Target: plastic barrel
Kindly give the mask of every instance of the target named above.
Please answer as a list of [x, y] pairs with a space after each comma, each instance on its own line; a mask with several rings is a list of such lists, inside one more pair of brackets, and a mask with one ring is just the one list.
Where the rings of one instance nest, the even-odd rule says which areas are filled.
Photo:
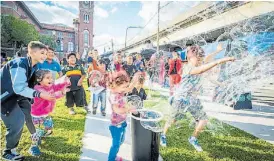
[[[161, 160], [161, 158], [159, 153], [160, 137], [160, 133], [157, 133], [146, 129], [141, 125], [140, 121], [133, 118], [131, 118], [131, 124], [132, 144], [132, 161], [156, 161]], [[138, 115], [134, 115], [134, 116], [139, 117]]]

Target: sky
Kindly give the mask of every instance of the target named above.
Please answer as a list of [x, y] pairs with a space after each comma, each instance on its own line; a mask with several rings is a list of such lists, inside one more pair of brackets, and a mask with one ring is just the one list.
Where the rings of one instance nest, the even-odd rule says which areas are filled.
[[[153, 1], [114, 1], [110, 2], [102, 1], [96, 1], [94, 9], [94, 42], [93, 46], [98, 49], [100, 54], [103, 53], [104, 49], [107, 51], [111, 49], [111, 39], [113, 39], [114, 45], [114, 51], [123, 48], [125, 44], [125, 34], [127, 26], [141, 26], [145, 28], [128, 29], [127, 44], [132, 43], [144, 37], [148, 36], [157, 29], [157, 8], [158, 2]], [[64, 24], [73, 28], [73, 19], [78, 17], [78, 11], [79, 1], [25, 1], [26, 4], [37, 18], [40, 22], [52, 24], [59, 23]], [[171, 21], [188, 10], [193, 6], [194, 6], [200, 3], [194, 1], [182, 2], [165, 2], [163, 1], [159, 4], [162, 8], [160, 14], [160, 28], [166, 28]]]

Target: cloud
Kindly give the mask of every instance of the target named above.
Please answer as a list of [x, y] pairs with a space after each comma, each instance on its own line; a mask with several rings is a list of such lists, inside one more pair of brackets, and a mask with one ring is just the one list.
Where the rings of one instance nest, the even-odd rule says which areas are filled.
[[[37, 2], [25, 1], [26, 4], [37, 18], [38, 18], [39, 22], [52, 24], [57, 23], [61, 23], [68, 26], [73, 27], [73, 18], [79, 17], [77, 15], [67, 10], [54, 5], [51, 6], [41, 2]], [[65, 15], [67, 16], [64, 16]]]
[[79, 4], [79, 2], [77, 1], [52, 1], [52, 3], [58, 6], [68, 9], [73, 9], [78, 10]]
[[107, 18], [109, 15], [107, 11], [102, 8], [98, 6], [95, 6], [94, 12], [95, 10], [95, 16], [97, 16], [103, 18]]
[[[199, 2], [191, 1], [172, 1], [174, 2], [168, 1], [170, 2], [161, 2], [160, 6], [163, 7], [160, 11], [160, 30], [167, 27], [174, 18], [175, 18], [192, 7], [198, 4], [199, 4]], [[152, 1], [145, 1], [141, 2], [142, 6], [138, 14], [143, 20], [143, 26], [146, 25], [146, 26], [142, 31], [134, 40], [135, 41], [136, 41], [142, 37], [142, 38], [147, 37], [147, 36], [152, 34], [152, 32], [156, 31], [158, 22], [158, 17], [156, 13], [157, 13], [158, 7], [158, 2]], [[153, 20], [151, 18], [154, 16]]]
[[115, 13], [118, 9], [119, 8], [116, 7], [112, 8], [111, 13]]

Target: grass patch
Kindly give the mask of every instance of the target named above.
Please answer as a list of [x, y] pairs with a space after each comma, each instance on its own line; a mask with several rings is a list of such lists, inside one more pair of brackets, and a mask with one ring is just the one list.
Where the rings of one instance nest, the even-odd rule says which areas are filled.
[[[18, 151], [26, 157], [26, 161], [59, 161], [79, 161], [81, 153], [82, 143], [83, 132], [84, 134], [85, 116], [86, 114], [83, 108], [74, 108], [77, 114], [73, 116], [69, 115], [67, 107], [64, 105], [65, 101], [65, 97], [57, 101], [54, 113], [51, 115], [53, 119], [54, 123], [53, 134], [51, 137], [45, 138], [42, 139], [42, 143], [40, 147], [42, 154], [39, 158], [33, 157], [28, 154], [28, 150], [31, 144], [30, 135], [28, 130], [25, 125], [18, 149], [17, 147]], [[5, 144], [5, 134], [6, 130], [4, 125], [1, 120], [1, 154]], [[88, 103], [90, 94], [86, 91]], [[86, 89], [86, 81], [84, 85]]]
[[274, 146], [243, 131], [226, 124], [223, 127], [225, 131], [225, 134], [221, 133], [221, 132], [213, 136], [212, 133], [206, 131], [202, 133], [199, 137], [199, 141], [204, 151], [202, 152], [196, 152], [193, 147], [189, 144], [187, 139], [192, 133], [194, 129], [189, 127], [189, 120], [180, 120], [181, 128], [178, 129], [174, 126], [171, 127], [167, 134], [168, 147], [164, 148], [160, 148], [160, 152], [165, 161], [203, 161], [201, 160], [210, 161], [214, 161], [218, 160], [223, 161], [258, 161], [256, 160], [272, 161], [274, 157]]
[[[198, 138], [201, 145], [204, 151], [202, 152], [196, 152], [194, 148], [189, 144], [188, 139], [192, 134], [194, 130], [194, 126], [190, 126], [190, 119], [185, 119], [178, 122], [170, 128], [167, 134], [167, 144], [168, 144], [166, 148], [160, 148], [160, 153], [165, 161], [273, 161], [274, 155], [274, 145], [257, 138], [239, 129], [229, 125], [221, 122], [215, 119], [210, 119], [210, 123], [211, 127], [215, 125], [215, 129], [206, 129], [202, 132]], [[151, 98], [144, 102], [145, 107], [163, 112], [163, 113], [168, 115], [168, 111], [170, 111], [170, 107], [167, 102], [167, 99], [161, 95], [161, 93], [157, 91], [150, 90]]]

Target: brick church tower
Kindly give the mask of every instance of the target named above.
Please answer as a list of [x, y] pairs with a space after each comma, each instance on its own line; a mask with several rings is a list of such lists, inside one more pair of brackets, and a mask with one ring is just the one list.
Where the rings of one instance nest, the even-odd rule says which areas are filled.
[[78, 51], [82, 57], [83, 58], [86, 56], [89, 51], [93, 49], [93, 20], [94, 6], [94, 2], [92, 1], [79, 1], [79, 16], [78, 18], [73, 20], [73, 23], [75, 27], [75, 35], [76, 51]]

